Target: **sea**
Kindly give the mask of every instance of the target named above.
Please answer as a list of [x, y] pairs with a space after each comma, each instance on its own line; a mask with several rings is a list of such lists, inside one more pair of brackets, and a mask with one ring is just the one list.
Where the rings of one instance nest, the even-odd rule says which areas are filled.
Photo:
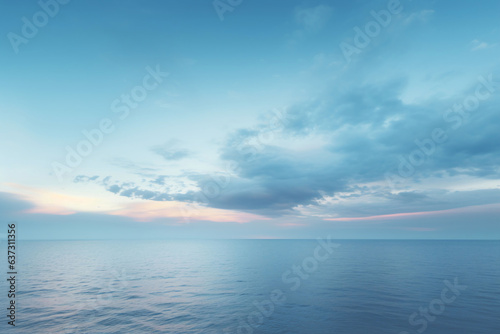
[[8, 324], [10, 283], [6, 262], [0, 287], [1, 315], [0, 333], [126, 333], [289, 334], [420, 334], [500, 334], [500, 241], [424, 240], [335, 240], [326, 236], [307, 240], [170, 240], [20, 241], [17, 246], [15, 285], [15, 326]]

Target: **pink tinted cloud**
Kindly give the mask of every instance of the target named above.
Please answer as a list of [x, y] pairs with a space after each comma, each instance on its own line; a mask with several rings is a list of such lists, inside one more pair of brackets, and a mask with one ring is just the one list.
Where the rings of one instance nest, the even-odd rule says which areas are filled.
[[296, 227], [307, 226], [306, 224], [294, 223], [281, 223], [276, 225], [279, 225], [277, 226], [286, 227]]
[[140, 222], [149, 222], [163, 218], [174, 218], [181, 219], [188, 218], [191, 220], [219, 222], [226, 222], [245, 223], [257, 220], [268, 220], [269, 218], [253, 214], [229, 210], [218, 209], [201, 206], [196, 207], [190, 206], [186, 203], [179, 202], [145, 201], [131, 203], [125, 207], [120, 209], [108, 212], [108, 214], [128, 217]]
[[448, 215], [465, 213], [482, 212], [493, 212], [500, 212], [500, 203], [495, 204], [482, 205], [457, 208], [453, 209], [430, 211], [425, 211], [404, 213], [400, 213], [380, 215], [369, 216], [363, 217], [352, 217], [330, 218], [326, 218], [323, 220], [330, 221], [342, 221], [344, 222], [353, 221], [382, 220], [387, 219], [406, 218], [410, 218], [418, 216], [427, 216]]

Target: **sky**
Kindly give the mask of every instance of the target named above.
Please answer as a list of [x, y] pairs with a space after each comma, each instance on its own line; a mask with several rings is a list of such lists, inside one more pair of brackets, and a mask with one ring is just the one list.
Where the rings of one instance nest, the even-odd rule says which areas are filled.
[[308, 238], [327, 236], [344, 239], [500, 239], [500, 42], [499, 1], [493, 1], [335, 1], [203, 0], [161, 1], [0, 1], [1, 62], [0, 93], [0, 215], [4, 222], [16, 221], [20, 239]]

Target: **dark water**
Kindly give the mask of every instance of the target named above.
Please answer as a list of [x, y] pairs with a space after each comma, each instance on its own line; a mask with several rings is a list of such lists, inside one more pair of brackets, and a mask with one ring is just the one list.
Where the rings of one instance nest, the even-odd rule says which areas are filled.
[[[6, 326], [5, 307], [0, 332], [33, 333], [307, 333], [374, 334], [383, 333], [500, 334], [500, 241], [336, 241], [341, 246], [324, 248], [315, 240], [224, 240], [220, 241], [86, 241], [20, 242], [16, 329]], [[2, 304], [7, 306], [7, 285], [5, 279], [0, 287]]]

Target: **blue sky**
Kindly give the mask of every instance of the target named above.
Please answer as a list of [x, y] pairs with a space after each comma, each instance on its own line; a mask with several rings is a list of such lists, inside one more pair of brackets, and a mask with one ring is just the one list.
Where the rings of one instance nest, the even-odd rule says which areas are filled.
[[500, 134], [498, 130], [500, 91], [500, 4], [496, 1], [375, 1], [66, 1], [2, 2], [0, 26], [3, 34], [0, 115], [1, 156], [0, 211], [5, 220], [18, 221], [21, 237], [28, 239], [171, 238], [313, 238], [329, 234], [341, 238], [500, 238]]

